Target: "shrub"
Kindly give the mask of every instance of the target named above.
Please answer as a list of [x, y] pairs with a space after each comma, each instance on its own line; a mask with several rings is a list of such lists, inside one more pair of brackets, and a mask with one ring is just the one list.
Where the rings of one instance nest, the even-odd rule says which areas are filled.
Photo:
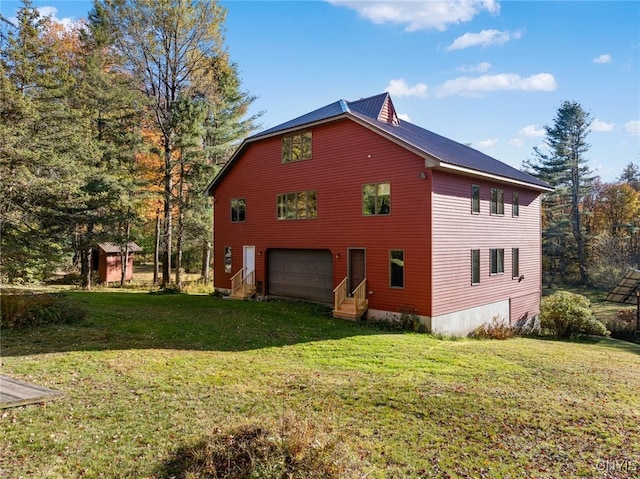
[[480, 326], [470, 333], [469, 336], [476, 339], [497, 339], [502, 340], [514, 337], [517, 332], [515, 328], [510, 325], [503, 319], [497, 316], [494, 316], [491, 321]]
[[344, 445], [343, 438], [333, 432], [329, 426], [319, 424], [307, 419], [302, 419], [291, 413], [286, 413], [279, 424], [271, 423], [267, 426], [252, 424], [241, 425], [228, 431], [217, 431], [211, 436], [193, 446], [187, 446], [180, 448], [162, 473], [169, 477], [196, 479], [201, 478], [233, 479], [238, 478], [280, 478], [297, 479], [362, 477], [358, 472], [360, 467]]
[[214, 292], [214, 288], [212, 282], [206, 283], [200, 280], [201, 281], [195, 281], [187, 284], [183, 287], [182, 291], [187, 294], [203, 294], [212, 295]]
[[604, 325], [596, 319], [591, 310], [589, 300], [584, 296], [577, 294], [564, 291], [560, 291], [542, 300], [540, 316], [541, 327], [549, 330], [558, 337], [567, 339], [573, 337], [583, 335], [590, 335], [607, 336], [609, 333]]
[[618, 311], [616, 315], [608, 320], [606, 324], [607, 329], [611, 332], [611, 336], [617, 339], [632, 341], [634, 340], [634, 334], [636, 327], [636, 309], [632, 308], [630, 309], [622, 309]]
[[85, 319], [87, 314], [86, 310], [80, 307], [62, 294], [3, 294], [0, 299], [0, 323], [2, 327], [10, 328], [36, 326], [48, 324], [59, 324], [77, 322]]

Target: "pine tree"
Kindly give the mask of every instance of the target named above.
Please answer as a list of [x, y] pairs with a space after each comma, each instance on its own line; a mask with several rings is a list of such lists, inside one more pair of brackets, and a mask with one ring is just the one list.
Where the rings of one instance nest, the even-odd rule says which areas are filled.
[[583, 222], [582, 200], [588, 193], [594, 178], [585, 157], [590, 145], [586, 142], [591, 122], [590, 114], [584, 111], [579, 102], [565, 101], [558, 110], [552, 126], [545, 126], [546, 135], [545, 139], [546, 149], [534, 148], [534, 158], [526, 163], [526, 167], [536, 176], [554, 186], [555, 192], [546, 195], [543, 205], [545, 216], [543, 222], [543, 249], [548, 265], [552, 270], [551, 277], [556, 273], [565, 274], [573, 249], [577, 261], [581, 284], [587, 284], [587, 253], [588, 237], [584, 231]]

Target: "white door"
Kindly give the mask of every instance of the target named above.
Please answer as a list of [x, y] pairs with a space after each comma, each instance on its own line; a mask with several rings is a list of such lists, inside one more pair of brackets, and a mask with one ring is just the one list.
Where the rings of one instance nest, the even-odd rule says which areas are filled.
[[247, 278], [247, 284], [254, 285], [254, 277], [250, 277], [250, 274], [255, 271], [255, 246], [243, 246], [243, 259], [244, 277]]

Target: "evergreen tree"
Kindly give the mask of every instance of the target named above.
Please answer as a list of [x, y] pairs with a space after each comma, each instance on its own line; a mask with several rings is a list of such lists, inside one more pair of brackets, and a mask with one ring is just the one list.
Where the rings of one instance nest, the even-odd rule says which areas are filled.
[[588, 282], [586, 266], [588, 238], [584, 230], [583, 219], [582, 200], [589, 192], [593, 179], [592, 173], [587, 164], [585, 155], [589, 148], [586, 138], [590, 130], [591, 119], [589, 113], [584, 111], [579, 102], [565, 101], [558, 110], [552, 126], [545, 126], [546, 135], [545, 139], [546, 149], [534, 148], [534, 158], [525, 164], [532, 174], [554, 186], [555, 192], [546, 195], [543, 205], [545, 213], [543, 224], [543, 250], [548, 267], [552, 269], [552, 277], [556, 272], [564, 276], [574, 250], [582, 285]]
[[635, 191], [640, 191], [640, 167], [632, 162], [630, 162], [624, 169], [621, 175], [617, 180], [622, 183], [628, 183]]
[[[180, 265], [189, 221], [207, 210], [203, 190], [215, 173], [216, 163], [223, 164], [228, 158], [238, 138], [254, 128], [253, 118], [242, 119], [254, 98], [241, 91], [236, 66], [230, 63], [223, 47], [222, 27], [227, 12], [215, 2], [200, 0], [164, 0], [153, 2], [142, 0], [103, 0], [97, 4], [107, 13], [115, 44], [125, 60], [124, 66], [138, 79], [149, 101], [155, 126], [161, 135], [163, 163], [163, 256], [162, 286], [170, 282], [173, 241], [174, 213], [178, 213], [177, 263], [176, 282], [181, 284]], [[212, 235], [209, 227], [206, 238]]]

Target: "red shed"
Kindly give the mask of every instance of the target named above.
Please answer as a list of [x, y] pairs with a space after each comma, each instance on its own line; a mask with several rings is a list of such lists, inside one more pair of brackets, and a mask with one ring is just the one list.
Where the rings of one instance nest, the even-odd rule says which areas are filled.
[[541, 294], [541, 251], [540, 194], [551, 189], [546, 183], [478, 151], [400, 119], [388, 93], [355, 101], [340, 100], [246, 139], [207, 188], [214, 204], [214, 287], [240, 299], [254, 294], [306, 299], [333, 305], [334, 316], [349, 318], [386, 318], [407, 314], [415, 315], [433, 333], [461, 335], [496, 317], [511, 321], [538, 314]]
[[[113, 243], [106, 242], [97, 244], [99, 283], [120, 282], [122, 274], [122, 260], [121, 258], [124, 254], [124, 247]], [[134, 253], [141, 252], [142, 248], [132, 241], [128, 245], [128, 251], [129, 251], [126, 280], [131, 281], [133, 274], [133, 261]]]

